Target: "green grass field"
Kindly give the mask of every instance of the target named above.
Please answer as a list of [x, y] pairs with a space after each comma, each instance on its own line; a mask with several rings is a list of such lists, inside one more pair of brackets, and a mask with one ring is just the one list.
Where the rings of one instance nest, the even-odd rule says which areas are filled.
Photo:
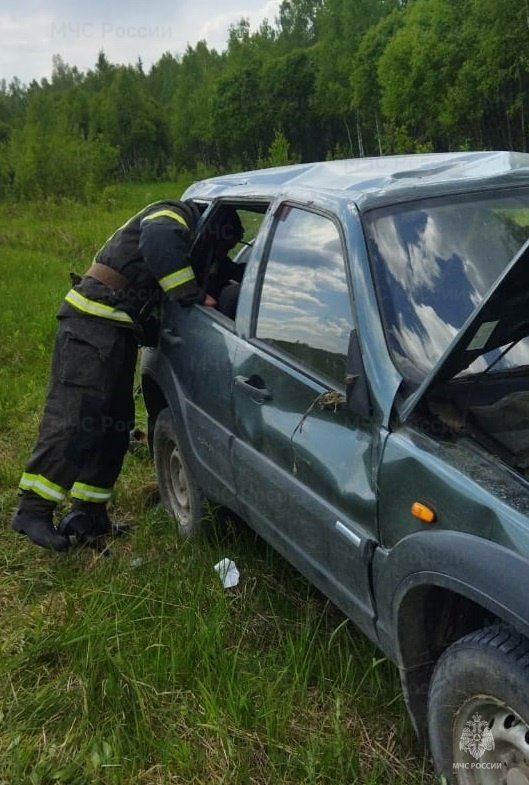
[[[107, 556], [86, 549], [56, 555], [37, 548], [9, 530], [19, 476], [37, 430], [46, 383], [57, 308], [69, 285], [69, 270], [83, 271], [108, 234], [144, 203], [182, 192], [184, 182], [174, 188], [159, 184], [107, 189], [96, 206], [73, 204], [0, 205], [0, 520], [0, 785], [92, 785], [238, 784], [427, 785], [435, 780], [416, 745], [402, 700], [397, 672], [353, 626], [284, 561], [242, 525], [213, 523], [201, 541], [179, 543], [172, 520], [156, 504], [154, 471], [146, 450], [128, 455], [113, 504], [115, 515], [137, 523], [132, 537], [115, 543]], [[212, 567], [223, 556], [234, 558], [241, 572], [240, 586], [226, 593]]]

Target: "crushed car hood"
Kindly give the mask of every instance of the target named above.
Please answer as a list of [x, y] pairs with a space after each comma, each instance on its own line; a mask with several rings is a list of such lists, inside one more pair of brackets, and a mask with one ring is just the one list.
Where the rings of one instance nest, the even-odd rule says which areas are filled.
[[529, 241], [527, 241], [507, 266], [505, 270], [489, 290], [479, 305], [470, 316], [440, 359], [415, 392], [402, 402], [399, 412], [401, 421], [406, 420], [424, 398], [437, 384], [448, 381], [469, 366], [474, 360], [492, 350], [521, 339], [529, 334]]

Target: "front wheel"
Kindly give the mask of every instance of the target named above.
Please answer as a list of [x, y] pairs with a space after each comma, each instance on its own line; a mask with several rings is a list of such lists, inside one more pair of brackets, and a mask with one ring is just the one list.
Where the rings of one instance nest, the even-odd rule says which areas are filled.
[[159, 414], [154, 425], [153, 446], [154, 460], [162, 505], [176, 520], [180, 535], [186, 538], [197, 535], [202, 527], [205, 499], [194, 479], [181, 449], [181, 443], [175, 428], [169, 409], [165, 408]]
[[440, 658], [434, 671], [429, 692], [428, 717], [430, 744], [436, 768], [453, 785], [529, 785], [529, 641], [507, 627], [496, 625], [466, 636], [448, 648]]

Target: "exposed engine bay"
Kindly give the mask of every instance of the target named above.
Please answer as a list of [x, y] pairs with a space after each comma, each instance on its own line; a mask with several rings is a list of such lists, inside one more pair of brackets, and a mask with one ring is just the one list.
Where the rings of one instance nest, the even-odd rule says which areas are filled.
[[474, 439], [489, 452], [525, 474], [529, 473], [529, 371], [522, 374], [518, 372], [515, 376], [507, 374], [445, 384], [442, 390], [438, 389], [428, 402], [428, 410], [449, 434], [464, 434]]

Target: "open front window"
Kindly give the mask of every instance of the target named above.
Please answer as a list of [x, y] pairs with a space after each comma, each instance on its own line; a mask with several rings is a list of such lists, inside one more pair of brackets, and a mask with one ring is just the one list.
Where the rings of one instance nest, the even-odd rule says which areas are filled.
[[193, 248], [191, 260], [199, 284], [215, 304], [211, 308], [234, 321], [236, 317], [240, 287], [253, 246], [269, 203], [244, 202], [239, 204], [230, 202], [218, 202], [208, 210], [198, 238]]

